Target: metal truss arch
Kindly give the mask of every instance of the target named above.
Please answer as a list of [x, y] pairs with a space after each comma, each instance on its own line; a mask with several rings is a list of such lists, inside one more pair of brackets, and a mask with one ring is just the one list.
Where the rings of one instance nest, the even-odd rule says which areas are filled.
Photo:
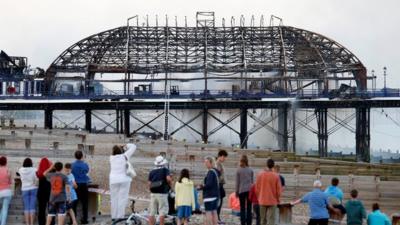
[[[273, 82], [280, 81], [285, 82], [289, 79], [315, 79], [322, 80], [331, 74], [352, 73], [359, 89], [366, 89], [367, 78], [366, 69], [360, 60], [349, 50], [337, 42], [323, 35], [303, 29], [287, 26], [254, 26], [210, 27], [146, 26], [129, 26], [129, 36], [127, 36], [127, 26], [122, 26], [92, 35], [74, 44], [57, 57], [47, 70], [47, 80], [53, 80], [58, 72], [105, 73], [133, 73], [138, 74], [167, 73], [198, 73], [206, 70], [210, 78], [224, 75], [227, 79], [241, 73], [276, 72], [277, 76]], [[292, 73], [292, 77], [288, 77], [287, 73]], [[126, 57], [128, 47], [129, 57]], [[129, 37], [129, 47], [127, 38]], [[300, 87], [291, 89], [296, 90]]]

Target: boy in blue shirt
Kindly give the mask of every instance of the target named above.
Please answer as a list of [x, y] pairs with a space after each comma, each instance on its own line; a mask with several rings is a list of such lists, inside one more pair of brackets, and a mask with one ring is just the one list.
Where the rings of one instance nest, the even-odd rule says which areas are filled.
[[71, 167], [73, 166], [69, 163], [66, 163], [64, 167], [64, 172], [68, 179], [68, 184], [70, 192], [70, 201], [66, 203], [67, 214], [68, 212], [70, 216], [72, 221], [72, 225], [78, 225], [75, 215], [75, 214], [72, 208], [74, 204], [75, 201], [77, 201], [77, 195], [75, 190], [77, 187], [74, 176], [71, 172]]
[[75, 152], [75, 155], [76, 161], [72, 163], [72, 174], [74, 175], [76, 183], [77, 183], [77, 190], [76, 188], [78, 200], [73, 203], [73, 209], [76, 216], [76, 210], [78, 202], [80, 201], [82, 205], [82, 213], [81, 224], [88, 224], [88, 187], [89, 179], [88, 175], [89, 171], [89, 166], [83, 159], [83, 152], [79, 150]]
[[343, 191], [338, 187], [339, 181], [339, 179], [335, 177], [331, 179], [331, 186], [325, 189], [325, 193], [328, 195], [329, 201], [333, 206], [335, 208], [339, 209], [342, 215], [346, 214], [346, 210], [342, 204], [343, 196]]
[[390, 225], [392, 224], [387, 215], [381, 212], [380, 209], [379, 205], [378, 203], [374, 203], [372, 207], [372, 212], [368, 215], [367, 222], [368, 225]]

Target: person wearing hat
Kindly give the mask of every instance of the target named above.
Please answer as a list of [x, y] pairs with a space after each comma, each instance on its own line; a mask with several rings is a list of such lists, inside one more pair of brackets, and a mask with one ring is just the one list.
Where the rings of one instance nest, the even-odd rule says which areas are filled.
[[151, 194], [150, 197], [150, 204], [149, 209], [150, 217], [149, 219], [150, 225], [155, 225], [155, 216], [158, 211], [160, 221], [159, 225], [164, 225], [164, 219], [167, 214], [169, 210], [168, 201], [168, 193], [172, 184], [172, 180], [169, 169], [166, 166], [168, 162], [162, 155], [156, 157], [154, 163], [156, 167], [150, 171], [148, 179], [149, 186]]

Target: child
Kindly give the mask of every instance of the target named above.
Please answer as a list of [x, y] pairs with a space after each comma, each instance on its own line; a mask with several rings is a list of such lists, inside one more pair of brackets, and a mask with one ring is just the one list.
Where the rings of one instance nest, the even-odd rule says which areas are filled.
[[358, 195], [358, 191], [354, 189], [350, 192], [351, 198], [346, 204], [345, 207], [347, 214], [347, 224], [350, 225], [362, 225], [363, 223], [363, 219], [367, 218], [366, 217], [366, 212], [362, 202], [361, 201], [357, 199]]
[[232, 192], [229, 196], [228, 198], [229, 208], [232, 209], [232, 214], [236, 216], [240, 216], [240, 202], [238, 197], [236, 193], [234, 192]]
[[77, 187], [74, 176], [71, 172], [71, 167], [72, 167], [71, 163], [66, 163], [65, 165], [64, 172], [65, 174], [68, 178], [68, 187], [69, 185], [71, 199], [66, 205], [67, 212], [68, 212], [71, 218], [72, 222], [73, 225], [77, 225], [75, 214], [72, 207], [74, 203], [77, 199], [77, 195], [75, 190]]
[[249, 194], [249, 200], [252, 202], [253, 206], [253, 210], [256, 216], [256, 225], [260, 225], [260, 215], [258, 199], [256, 195], [255, 185], [254, 183], [251, 187]]
[[33, 166], [32, 160], [30, 158], [26, 158], [24, 159], [22, 167], [17, 171], [20, 175], [22, 184], [21, 190], [22, 190], [23, 201], [24, 205], [24, 210], [25, 220], [27, 225], [33, 225], [34, 223], [36, 208], [37, 192], [38, 188], [37, 183], [38, 180], [36, 176], [36, 170]]
[[338, 218], [343, 217], [344, 214], [346, 214], [346, 211], [342, 204], [343, 196], [343, 192], [339, 186], [339, 179], [335, 177], [331, 179], [331, 184], [330, 186], [326, 188], [325, 193], [328, 194], [329, 203], [333, 205], [333, 207], [339, 209], [341, 213], [341, 215], [337, 215], [340, 217]]
[[90, 178], [88, 175], [90, 169], [88, 164], [84, 160], [84, 155], [82, 151], [79, 150], [74, 153], [76, 159], [72, 164], [72, 171], [71, 171], [75, 178], [75, 180], [78, 186], [76, 190], [78, 199], [75, 202], [73, 206], [74, 211], [76, 215], [76, 211], [78, 203], [79, 202], [80, 202], [82, 207], [82, 211], [81, 224], [88, 224], [88, 196], [89, 194], [88, 189], [88, 185], [90, 182]]
[[178, 225], [182, 224], [187, 225], [190, 217], [192, 214], [192, 210], [195, 210], [195, 198], [193, 188], [194, 190], [194, 185], [192, 181], [190, 180], [189, 175], [189, 171], [186, 169], [182, 169], [180, 177], [178, 181], [175, 185], [175, 208], [177, 209]]
[[368, 215], [367, 220], [367, 224], [370, 225], [375, 225], [379, 224], [391, 225], [391, 222], [387, 215], [381, 212], [380, 209], [379, 205], [378, 203], [374, 203], [372, 207], [372, 212]]
[[[46, 225], [50, 225], [52, 221], [53, 217], [57, 215], [58, 225], [65, 225], [66, 203], [68, 201], [70, 201], [70, 192], [68, 184], [68, 178], [62, 173], [63, 165], [61, 162], [56, 162], [44, 172], [44, 175], [49, 182], [50, 182], [51, 188], [48, 209], [48, 214], [47, 218]], [[49, 172], [53, 170], [55, 172]]]

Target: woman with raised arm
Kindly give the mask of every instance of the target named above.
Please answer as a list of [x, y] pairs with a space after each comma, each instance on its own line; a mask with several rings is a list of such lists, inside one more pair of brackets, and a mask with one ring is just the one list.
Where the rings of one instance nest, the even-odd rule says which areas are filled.
[[136, 144], [128, 144], [123, 146], [115, 145], [112, 150], [112, 154], [110, 156], [110, 166], [109, 183], [110, 187], [111, 209], [111, 217], [113, 221], [124, 218], [125, 216], [125, 209], [127, 205], [129, 196], [129, 192], [132, 179], [127, 173], [127, 164], [132, 156], [136, 150]]

